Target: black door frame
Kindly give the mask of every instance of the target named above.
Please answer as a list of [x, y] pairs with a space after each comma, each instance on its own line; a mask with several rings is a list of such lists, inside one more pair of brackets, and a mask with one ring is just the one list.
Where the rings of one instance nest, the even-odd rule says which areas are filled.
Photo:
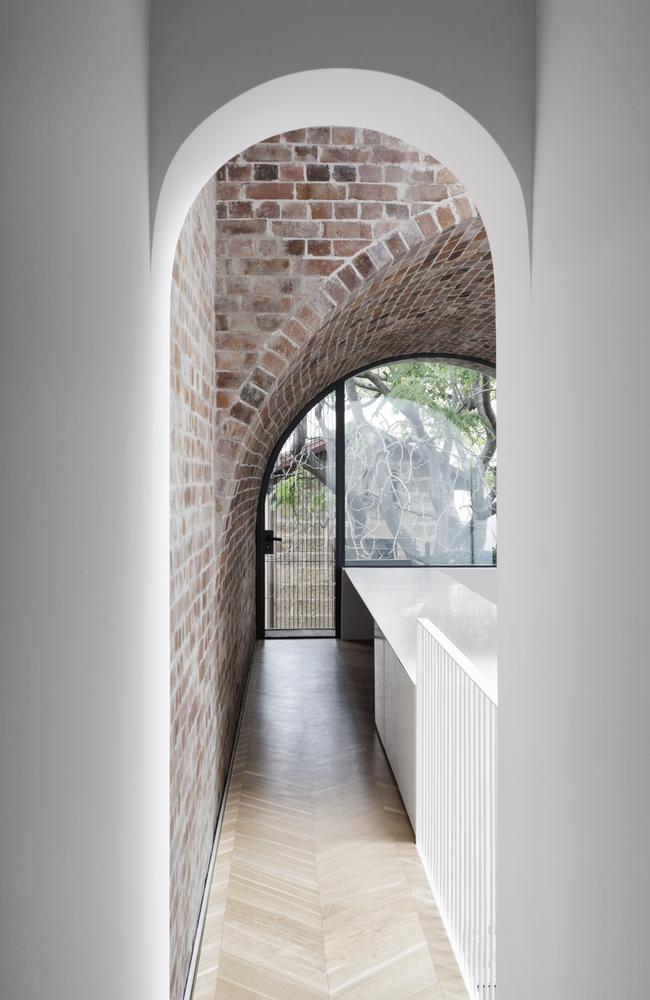
[[487, 373], [494, 375], [496, 368], [494, 364], [479, 358], [439, 352], [420, 352], [383, 357], [352, 369], [322, 390], [304, 406], [275, 443], [265, 468], [258, 496], [256, 519], [256, 635], [258, 639], [266, 638], [265, 621], [265, 563], [264, 554], [265, 501], [269, 483], [278, 456], [287, 439], [310, 410], [328, 395], [335, 393], [335, 596], [335, 636], [340, 639], [341, 619], [341, 586], [342, 570], [345, 565], [345, 511], [344, 500], [345, 490], [344, 387], [347, 380], [363, 372], [382, 365], [411, 360], [422, 360], [455, 362], [462, 366], [485, 369]]

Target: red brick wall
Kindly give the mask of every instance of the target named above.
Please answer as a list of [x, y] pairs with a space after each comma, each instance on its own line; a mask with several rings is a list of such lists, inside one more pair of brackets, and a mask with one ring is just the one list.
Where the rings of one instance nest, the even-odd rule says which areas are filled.
[[[392, 138], [365, 130], [327, 127], [306, 129], [265, 140], [224, 165], [195, 202], [179, 241], [172, 299], [173, 461], [176, 472], [177, 505], [172, 511], [172, 589], [180, 610], [194, 609], [175, 645], [172, 669], [172, 922], [173, 1000], [180, 996], [210, 848], [210, 839], [255, 637], [255, 513], [262, 474], [270, 452], [292, 418], [326, 385], [353, 367], [399, 353], [428, 351], [454, 353], [494, 361], [494, 290], [489, 246], [474, 205], [455, 177], [440, 163]], [[174, 355], [175, 342], [190, 325], [193, 356]], [[202, 461], [209, 432], [214, 436], [210, 462]], [[208, 542], [209, 506], [214, 514], [212, 548]], [[183, 406], [173, 400], [176, 391], [187, 401]], [[215, 226], [213, 256], [210, 245], [211, 224]]]
[[215, 225], [214, 211], [215, 183], [213, 179], [199, 194], [183, 226], [174, 261], [171, 313], [171, 518], [170, 530], [171, 610], [171, 901], [172, 997], [180, 997], [190, 954], [214, 827], [227, 750], [220, 744], [218, 702], [224, 695], [219, 690], [216, 647], [218, 622], [214, 613], [217, 575], [214, 499], [215, 375], [214, 349]]

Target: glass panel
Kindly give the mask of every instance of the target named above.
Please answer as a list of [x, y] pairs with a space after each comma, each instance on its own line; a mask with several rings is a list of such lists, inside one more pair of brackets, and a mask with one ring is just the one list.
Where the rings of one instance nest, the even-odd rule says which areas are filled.
[[382, 365], [345, 381], [345, 562], [399, 562], [414, 565], [467, 565], [496, 563], [496, 380], [489, 375], [454, 364], [430, 360], [415, 359]]
[[265, 500], [265, 529], [281, 540], [273, 542], [273, 552], [265, 555], [265, 623], [267, 631], [280, 630], [318, 631], [334, 629], [335, 541], [335, 397], [334, 392], [314, 406], [287, 438], [274, 465]]

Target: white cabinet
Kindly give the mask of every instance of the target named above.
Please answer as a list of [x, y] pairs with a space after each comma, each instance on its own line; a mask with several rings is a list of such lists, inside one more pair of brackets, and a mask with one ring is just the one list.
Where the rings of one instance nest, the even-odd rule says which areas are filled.
[[416, 743], [416, 711], [415, 686], [392, 648], [375, 624], [375, 723], [412, 825], [415, 829]]

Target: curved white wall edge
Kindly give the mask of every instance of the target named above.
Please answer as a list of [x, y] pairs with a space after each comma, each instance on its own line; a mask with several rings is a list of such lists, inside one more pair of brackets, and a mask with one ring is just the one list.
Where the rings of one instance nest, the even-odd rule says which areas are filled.
[[[528, 332], [530, 263], [526, 209], [518, 177], [500, 147], [479, 122], [444, 95], [414, 81], [381, 72], [350, 69], [326, 69], [297, 73], [275, 79], [251, 89], [216, 111], [192, 132], [177, 152], [166, 173], [156, 212], [152, 245], [151, 296], [152, 377], [156, 386], [156, 439], [150, 443], [154, 480], [158, 486], [151, 501], [162, 545], [152, 568], [152, 585], [160, 619], [160, 686], [151, 696], [161, 751], [154, 782], [167, 836], [169, 769], [169, 677], [166, 668], [169, 658], [168, 634], [169, 616], [168, 537], [169, 496], [169, 340], [171, 276], [175, 247], [184, 220], [201, 187], [226, 160], [267, 136], [307, 126], [334, 124], [368, 128], [395, 136], [437, 157], [458, 176], [476, 202], [485, 224], [493, 256], [496, 289], [497, 343], [500, 377], [500, 421], [502, 430], [516, 419], [507, 409], [507, 378], [515, 368], [516, 342]], [[509, 478], [501, 477], [501, 492], [507, 494]]]
[[165, 176], [156, 212], [152, 246], [152, 295], [154, 319], [163, 320], [161, 309], [168, 313], [167, 288], [170, 284], [173, 255], [182, 224], [198, 192], [220, 165], [255, 142], [282, 131], [326, 123], [369, 128], [391, 134], [437, 157], [459, 177], [477, 204], [488, 232], [496, 273], [512, 266], [520, 280], [525, 274], [527, 290], [529, 267], [528, 235], [524, 199], [517, 176], [501, 148], [478, 121], [444, 95], [412, 80], [380, 72], [350, 69], [311, 70], [278, 78], [251, 89], [216, 111], [192, 132], [178, 151]]

